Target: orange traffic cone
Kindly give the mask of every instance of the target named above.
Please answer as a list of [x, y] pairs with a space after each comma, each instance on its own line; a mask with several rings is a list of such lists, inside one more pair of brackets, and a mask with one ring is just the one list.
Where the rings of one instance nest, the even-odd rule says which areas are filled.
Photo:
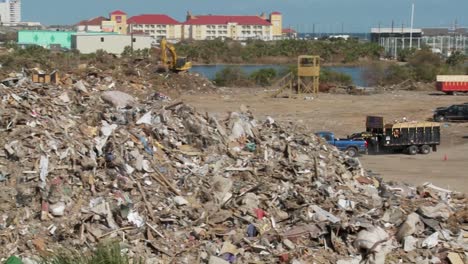
[[446, 161], [448, 160], [447, 153], [446, 155], [445, 153], [444, 158], [443, 160]]

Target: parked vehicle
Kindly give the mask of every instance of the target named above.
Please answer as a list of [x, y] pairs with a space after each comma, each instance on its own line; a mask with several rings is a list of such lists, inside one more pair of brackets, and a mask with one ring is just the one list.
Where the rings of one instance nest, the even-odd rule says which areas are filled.
[[325, 139], [329, 144], [334, 146], [338, 148], [339, 150], [343, 151], [348, 155], [352, 157], [356, 156], [360, 153], [366, 153], [367, 151], [367, 142], [366, 140], [358, 139], [341, 139], [335, 138], [335, 137], [334, 133], [326, 131], [321, 131], [323, 132], [318, 132], [314, 134]]
[[372, 116], [367, 117], [366, 131], [360, 135], [368, 142], [369, 153], [391, 152], [400, 151], [413, 155], [419, 153], [424, 154], [428, 154], [432, 151], [437, 151], [437, 146], [440, 145], [440, 124], [433, 122], [405, 122], [390, 124], [384, 124], [382, 117]]
[[437, 90], [441, 91], [447, 94], [450, 94], [455, 95], [461, 93], [468, 93], [468, 75], [437, 75], [436, 80], [437, 80], [436, 85]]
[[446, 107], [440, 107], [434, 110], [433, 120], [438, 122], [451, 121], [468, 121], [468, 103], [464, 103], [466, 104], [453, 105]]

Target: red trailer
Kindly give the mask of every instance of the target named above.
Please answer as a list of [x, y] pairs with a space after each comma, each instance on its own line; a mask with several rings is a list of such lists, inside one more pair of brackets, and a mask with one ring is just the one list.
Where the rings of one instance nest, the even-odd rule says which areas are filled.
[[438, 75], [437, 78], [437, 85], [436, 83], [437, 90], [441, 91], [448, 94], [467, 93], [468, 93], [468, 75]]

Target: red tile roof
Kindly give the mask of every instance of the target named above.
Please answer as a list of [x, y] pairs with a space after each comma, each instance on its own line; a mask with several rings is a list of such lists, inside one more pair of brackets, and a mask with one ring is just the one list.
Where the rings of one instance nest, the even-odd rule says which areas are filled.
[[134, 16], [129, 19], [128, 18], [128, 23], [131, 24], [153, 24], [172, 25], [176, 25], [181, 24], [181, 23], [170, 17], [166, 15], [162, 14], [144, 14], [142, 15]]
[[120, 10], [115, 10], [117, 11], [113, 11], [112, 13], [109, 14], [112, 15], [126, 15], [126, 13]]
[[186, 21], [184, 24], [191, 25], [222, 25], [230, 23], [236, 23], [240, 25], [263, 25], [267, 26], [272, 24], [270, 22], [261, 18], [257, 16], [234, 16], [212, 15], [205, 15], [203, 16], [196, 16]]
[[273, 15], [281, 15], [281, 13], [276, 11], [271, 13]]
[[89, 26], [93, 25], [97, 26], [102, 24], [102, 21], [107, 21], [108, 19], [102, 16], [98, 16], [100, 17], [97, 17], [87, 20], [80, 21], [77, 25], [80, 26]]
[[283, 30], [282, 28], [282, 33], [288, 34], [292, 34], [297, 32], [293, 29], [289, 28], [284, 28]]

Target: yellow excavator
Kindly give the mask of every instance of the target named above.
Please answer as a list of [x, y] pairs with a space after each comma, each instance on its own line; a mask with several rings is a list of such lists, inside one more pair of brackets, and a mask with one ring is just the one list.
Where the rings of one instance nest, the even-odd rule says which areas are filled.
[[[187, 58], [183, 57], [178, 57], [174, 46], [167, 43], [167, 40], [164, 38], [162, 38], [160, 43], [161, 55], [161, 60], [164, 66], [168, 67], [169, 69], [170, 70], [176, 72], [180, 72], [189, 70], [192, 66], [192, 64]], [[171, 55], [171, 60], [169, 60], [167, 53], [168, 50]]]

